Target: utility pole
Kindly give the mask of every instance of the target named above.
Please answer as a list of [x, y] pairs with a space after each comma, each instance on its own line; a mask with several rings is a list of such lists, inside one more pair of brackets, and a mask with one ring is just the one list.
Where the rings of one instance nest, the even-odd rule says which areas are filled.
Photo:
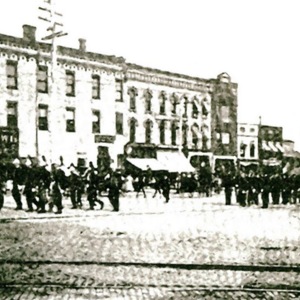
[[51, 42], [51, 70], [49, 96], [49, 116], [48, 121], [49, 125], [48, 130], [49, 128], [50, 160], [52, 164], [54, 159], [58, 159], [53, 155], [53, 148], [55, 145], [55, 140], [54, 135], [58, 133], [53, 133], [55, 126], [63, 120], [59, 120], [59, 113], [60, 107], [56, 105], [58, 105], [58, 89], [56, 77], [57, 75], [57, 38], [68, 35], [62, 31], [63, 23], [59, 20], [62, 18], [62, 14], [57, 12], [56, 9], [55, 0], [43, 0], [43, 6], [39, 6], [39, 10], [42, 15], [43, 16], [39, 16], [39, 19], [49, 24], [48, 30], [50, 34], [42, 38], [43, 41], [50, 40]]
[[182, 128], [183, 124], [183, 105], [184, 99], [182, 98], [181, 100], [179, 97], [179, 144], [178, 151], [180, 155], [182, 154], [183, 144], [182, 134], [183, 132]]

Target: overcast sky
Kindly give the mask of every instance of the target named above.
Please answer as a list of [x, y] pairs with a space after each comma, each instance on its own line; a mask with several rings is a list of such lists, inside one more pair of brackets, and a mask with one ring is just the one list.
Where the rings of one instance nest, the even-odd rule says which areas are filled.
[[[264, 125], [282, 126], [284, 138], [295, 140], [297, 148], [300, 149], [300, 120], [299, 116], [300, 84], [300, 1], [295, 0], [124, 0], [56, 0], [60, 11], [64, 14], [63, 23], [68, 36], [60, 39], [59, 44], [78, 48], [78, 38], [87, 38], [87, 50], [105, 54], [122, 56], [128, 61], [146, 66], [204, 78], [214, 78], [222, 72], [227, 72], [238, 85], [239, 117], [240, 122], [258, 123], [260, 115]], [[21, 36], [23, 23], [38, 26], [38, 36], [46, 35], [38, 19], [38, 7], [44, 0], [1, 0], [0, 33]]]

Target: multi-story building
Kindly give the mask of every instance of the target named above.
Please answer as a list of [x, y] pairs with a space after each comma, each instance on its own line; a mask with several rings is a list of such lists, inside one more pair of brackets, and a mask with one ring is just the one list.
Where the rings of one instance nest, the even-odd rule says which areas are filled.
[[51, 44], [36, 42], [35, 27], [23, 25], [23, 38], [0, 35], [0, 96], [2, 100], [0, 104], [0, 122], [1, 150], [10, 158], [16, 156], [25, 157], [29, 155], [35, 157], [44, 155], [49, 161], [57, 161], [62, 155], [65, 164], [95, 162], [101, 169], [111, 165], [115, 168], [123, 165], [127, 158], [137, 164], [133, 159], [151, 159], [161, 162], [171, 170], [187, 170], [192, 169], [187, 158], [196, 157], [196, 165], [204, 160], [210, 163], [214, 162], [214, 157], [232, 159], [236, 156], [236, 134], [237, 86], [225, 72], [216, 79], [205, 79], [148, 68], [125, 62], [125, 58], [88, 52], [85, 40], [80, 39], [79, 49], [75, 49], [59, 46], [57, 50], [57, 64], [53, 66]]
[[257, 163], [259, 162], [258, 139], [259, 125], [257, 124], [253, 124], [239, 123], [238, 125], [237, 146], [237, 156], [241, 164], [248, 165], [246, 164]]
[[281, 164], [284, 152], [284, 149], [282, 145], [283, 138], [282, 133], [282, 127], [271, 126], [265, 125], [259, 125], [259, 157], [263, 165], [277, 165]]
[[237, 84], [232, 82], [230, 76], [226, 73], [221, 73], [217, 78], [211, 80], [211, 110], [212, 114], [211, 118], [212, 136], [211, 144], [214, 157], [214, 164], [217, 168], [220, 164], [224, 166], [226, 165], [229, 167], [235, 164], [237, 156], [237, 109], [238, 105], [237, 100]]

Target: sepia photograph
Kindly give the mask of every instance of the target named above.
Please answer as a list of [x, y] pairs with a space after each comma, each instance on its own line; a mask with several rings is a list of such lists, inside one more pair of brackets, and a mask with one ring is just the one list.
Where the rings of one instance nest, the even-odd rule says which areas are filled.
[[300, 83], [299, 2], [295, 0], [84, 0], [1, 0], [0, 30], [0, 299], [84, 299], [300, 299], [300, 117]]

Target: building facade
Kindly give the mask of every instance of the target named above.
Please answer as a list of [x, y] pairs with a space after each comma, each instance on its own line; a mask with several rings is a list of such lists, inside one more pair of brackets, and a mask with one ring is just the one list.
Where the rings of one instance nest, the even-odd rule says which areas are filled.
[[219, 164], [232, 166], [236, 163], [237, 153], [237, 111], [238, 107], [237, 90], [238, 87], [236, 83], [231, 82], [230, 76], [226, 73], [222, 73], [215, 79], [211, 80], [211, 109], [212, 113], [211, 122], [212, 132], [211, 139], [212, 152], [214, 155], [214, 164], [217, 168]]
[[238, 127], [237, 144], [238, 145], [237, 152], [237, 156], [240, 162], [244, 162], [245, 164], [253, 162], [258, 162], [259, 160], [258, 138], [259, 132], [259, 126], [258, 124], [254, 124], [238, 123]]
[[237, 84], [231, 82], [230, 77], [225, 73], [220, 74], [217, 79], [203, 79], [144, 67], [126, 62], [124, 58], [87, 52], [85, 40], [80, 39], [78, 49], [57, 47], [57, 64], [53, 65], [50, 44], [37, 42], [35, 38], [35, 27], [23, 25], [23, 38], [0, 35], [0, 96], [2, 100], [0, 104], [0, 129], [2, 158], [6, 152], [7, 158], [28, 156], [35, 157], [45, 156], [52, 163], [63, 157], [65, 164], [85, 164], [90, 161], [102, 168], [106, 168], [110, 165], [114, 168], [122, 166], [127, 158], [153, 158], [162, 160], [171, 167], [176, 160], [183, 169], [189, 167], [186, 160], [197, 156], [196, 162], [206, 161], [211, 164], [215, 157], [233, 158], [237, 153], [237, 128], [236, 124], [237, 110]]
[[263, 125], [259, 125], [259, 157], [263, 165], [280, 165], [282, 161], [284, 153], [284, 149], [282, 145], [283, 140], [282, 127]]

